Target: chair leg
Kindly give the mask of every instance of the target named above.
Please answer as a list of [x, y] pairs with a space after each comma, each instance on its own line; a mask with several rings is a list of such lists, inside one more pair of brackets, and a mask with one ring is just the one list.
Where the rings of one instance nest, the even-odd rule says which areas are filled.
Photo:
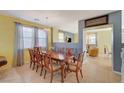
[[50, 83], [52, 83], [53, 77], [53, 73], [51, 73], [51, 76]]
[[39, 67], [37, 64], [36, 73], [38, 71], [38, 67]]
[[65, 68], [64, 70], [64, 65], [65, 64], [61, 65], [61, 80], [62, 84], [64, 81], [64, 77], [65, 71], [64, 73]]
[[44, 78], [45, 79], [47, 71], [45, 69]]
[[67, 65], [66, 70], [68, 73], [69, 71], [69, 65]]
[[33, 71], [35, 67], [35, 62], [33, 65]]
[[65, 67], [64, 72], [64, 78], [66, 78], [66, 74], [67, 70]]
[[30, 69], [32, 65], [32, 62], [30, 62]]
[[80, 72], [82, 79], [83, 77], [82, 68], [81, 70], [80, 68]]
[[79, 82], [78, 71], [76, 71], [76, 76], [78, 84]]
[[40, 74], [40, 76], [42, 76], [43, 66], [42, 66]]

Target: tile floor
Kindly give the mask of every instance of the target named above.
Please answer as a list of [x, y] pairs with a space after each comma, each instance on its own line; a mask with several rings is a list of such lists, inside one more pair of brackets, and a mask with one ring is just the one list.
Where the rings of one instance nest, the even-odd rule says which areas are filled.
[[[88, 57], [88, 56], [84, 58], [83, 71], [84, 78], [82, 79], [80, 75], [80, 82], [83, 83], [119, 83], [121, 80], [121, 76], [112, 72], [111, 59], [112, 58], [108, 56], [92, 57]], [[9, 69], [2, 71], [0, 71], [0, 82], [3, 83], [49, 83], [50, 79], [50, 74], [47, 74], [45, 79], [43, 79], [43, 76], [40, 76], [40, 68], [39, 71], [37, 73], [31, 69], [29, 68], [29, 64], [25, 64], [25, 65], [21, 67], [17, 67]], [[77, 82], [76, 77], [74, 73], [68, 73], [68, 74], [65, 80], [65, 83], [75, 83]], [[56, 72], [58, 73], [55, 73], [53, 79], [53, 83], [61, 83], [61, 76], [60, 72]]]

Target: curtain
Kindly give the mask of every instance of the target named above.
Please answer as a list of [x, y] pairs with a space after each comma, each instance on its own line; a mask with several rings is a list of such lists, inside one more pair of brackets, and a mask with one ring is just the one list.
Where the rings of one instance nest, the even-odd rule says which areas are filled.
[[39, 43], [38, 34], [38, 28], [36, 27], [34, 27], [34, 47], [39, 47]]
[[15, 42], [15, 46], [14, 59], [15, 59], [14, 66], [22, 66], [24, 63], [24, 52], [23, 54], [24, 50], [24, 46], [23, 35], [23, 27], [20, 23], [16, 23], [16, 35]]
[[31, 48], [33, 49], [34, 48], [36, 44], [36, 39], [35, 41], [36, 35], [35, 36], [36, 32], [35, 34], [35, 28], [32, 28], [32, 32], [31, 43]]

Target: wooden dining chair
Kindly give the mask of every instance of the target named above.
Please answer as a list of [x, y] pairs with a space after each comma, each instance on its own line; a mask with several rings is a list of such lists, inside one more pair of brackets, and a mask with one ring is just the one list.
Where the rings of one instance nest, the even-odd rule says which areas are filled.
[[33, 68], [34, 66], [36, 61], [34, 51], [33, 49], [28, 49], [30, 57], [30, 69], [33, 63]]
[[72, 56], [73, 55], [73, 51], [72, 48], [67, 48], [66, 51], [66, 55], [68, 56]]
[[75, 61], [73, 59], [74, 56], [72, 48], [67, 48], [66, 51], [65, 59], [67, 60], [66, 63], [67, 64]]
[[85, 52], [81, 53], [79, 53], [78, 58], [74, 57], [76, 58], [73, 58], [73, 61], [76, 61], [72, 63], [72, 62], [70, 64], [70, 62], [66, 65], [68, 65], [66, 69], [67, 70], [70, 72], [74, 72], [76, 75], [77, 81], [79, 84], [79, 74], [78, 76], [79, 72], [80, 72], [82, 79], [83, 77], [82, 68], [83, 60]]
[[52, 83], [53, 77], [54, 72], [61, 70], [61, 66], [56, 65], [58, 66], [54, 65], [53, 65], [51, 57], [51, 55], [45, 54], [44, 59], [44, 65], [43, 69], [45, 70], [44, 76], [44, 80], [48, 71], [51, 75], [50, 80], [51, 84]]
[[39, 47], [34, 47], [34, 52], [36, 52], [40, 54], [41, 53], [41, 49], [43, 48]]
[[64, 54], [65, 52], [65, 50], [64, 52], [65, 48], [60, 48], [59, 51], [59, 53]]
[[34, 51], [33, 54], [34, 52], [35, 62], [33, 66], [33, 71], [36, 65], [36, 73], [37, 71], [41, 61], [41, 51], [40, 47], [34, 47]]
[[42, 70], [43, 64], [43, 55], [37, 51], [38, 52], [35, 52], [36, 64], [36, 72], [37, 72], [39, 67], [41, 67]]

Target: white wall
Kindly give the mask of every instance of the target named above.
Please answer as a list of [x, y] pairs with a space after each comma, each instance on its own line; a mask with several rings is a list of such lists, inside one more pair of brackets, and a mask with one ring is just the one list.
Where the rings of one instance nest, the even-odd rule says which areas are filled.
[[[123, 51], [121, 55], [121, 58], [123, 58], [122, 61], [122, 66], [121, 70], [122, 74], [122, 80], [121, 80], [124, 84], [124, 48]], [[124, 9], [122, 12], [122, 32], [123, 30], [122, 37], [122, 43], [124, 43]]]
[[122, 27], [124, 30], [124, 9], [122, 12]]
[[124, 9], [122, 12], [122, 32], [123, 30], [122, 35], [122, 43], [124, 43]]

